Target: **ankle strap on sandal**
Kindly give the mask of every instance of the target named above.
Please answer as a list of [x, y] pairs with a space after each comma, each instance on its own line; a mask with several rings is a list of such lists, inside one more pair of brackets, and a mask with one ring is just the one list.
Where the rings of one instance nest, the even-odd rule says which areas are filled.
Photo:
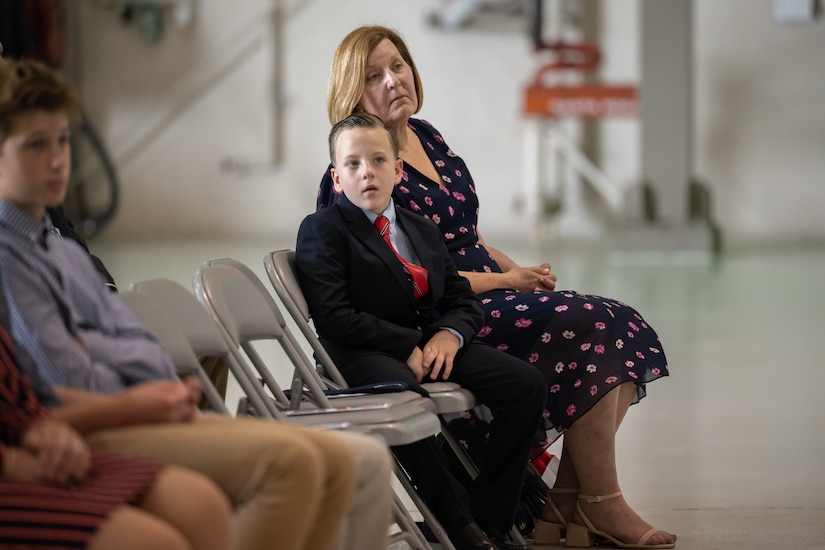
[[586, 495], [580, 494], [577, 499], [584, 500], [589, 503], [598, 503], [607, 500], [611, 499], [616, 498], [622, 495], [622, 490], [606, 495]]

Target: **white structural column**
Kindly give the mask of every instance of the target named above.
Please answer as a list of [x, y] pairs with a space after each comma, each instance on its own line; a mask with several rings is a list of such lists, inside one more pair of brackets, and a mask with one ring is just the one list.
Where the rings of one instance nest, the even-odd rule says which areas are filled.
[[686, 226], [688, 218], [688, 188], [692, 172], [692, 99], [693, 93], [692, 74], [692, 0], [641, 0], [641, 79], [640, 84], [641, 120], [641, 167], [643, 181], [653, 189], [656, 203], [657, 223], [676, 229]]

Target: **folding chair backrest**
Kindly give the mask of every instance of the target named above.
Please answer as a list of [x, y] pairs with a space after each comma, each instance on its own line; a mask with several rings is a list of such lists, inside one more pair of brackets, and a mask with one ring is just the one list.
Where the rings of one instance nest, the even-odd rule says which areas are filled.
[[152, 297], [141, 295], [133, 291], [120, 292], [120, 297], [139, 319], [146, 329], [154, 335], [171, 358], [180, 376], [196, 376], [201, 382], [204, 394], [215, 411], [228, 414], [223, 400], [203, 370], [184, 333], [176, 322], [161, 303]]
[[294, 337], [272, 296], [257, 276], [245, 264], [232, 259], [224, 258], [209, 261], [203, 264], [195, 274], [194, 288], [196, 296], [210, 311], [233, 346], [242, 350], [261, 377], [264, 383], [281, 403], [286, 398], [268, 366], [252, 344], [257, 341], [274, 340], [278, 342], [292, 364], [293, 370], [292, 398], [286, 400], [290, 409], [299, 409], [302, 396], [306, 395], [319, 407], [327, 408], [332, 407], [324, 394], [324, 388], [313, 374], [314, 367]]
[[175, 322], [186, 339], [191, 350], [196, 357], [215, 356], [224, 360], [256, 415], [271, 418], [280, 418], [281, 414], [273, 402], [267, 399], [254, 374], [242, 357], [238, 357], [237, 352], [230, 347], [220, 328], [207, 310], [197, 299], [193, 293], [178, 283], [167, 279], [153, 279], [132, 284], [133, 293], [156, 301], [164, 307]]
[[318, 338], [310, 319], [309, 309], [298, 279], [295, 267], [295, 254], [293, 250], [284, 249], [268, 253], [264, 259], [265, 270], [276, 293], [289, 312], [305, 339], [309, 344], [322, 371], [321, 375], [332, 385], [343, 388], [347, 388], [347, 383]]

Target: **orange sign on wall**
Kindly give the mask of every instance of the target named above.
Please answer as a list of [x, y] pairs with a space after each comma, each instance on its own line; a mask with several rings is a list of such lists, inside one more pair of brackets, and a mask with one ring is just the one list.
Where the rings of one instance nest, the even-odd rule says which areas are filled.
[[591, 84], [572, 86], [542, 86], [534, 83], [525, 90], [524, 114], [556, 118], [625, 118], [638, 116], [639, 110], [637, 92], [635, 86], [614, 86]]

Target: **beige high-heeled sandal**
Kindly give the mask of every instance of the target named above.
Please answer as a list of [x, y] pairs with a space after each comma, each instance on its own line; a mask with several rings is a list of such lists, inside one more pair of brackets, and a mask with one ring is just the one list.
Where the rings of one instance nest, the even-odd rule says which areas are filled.
[[[625, 543], [606, 533], [595, 528], [592, 523], [583, 511], [581, 505], [577, 501], [576, 510], [578, 515], [585, 525], [581, 525], [575, 522], [568, 522], [566, 533], [566, 547], [587, 548], [594, 546], [596, 537], [604, 539], [619, 548], [632, 549], [669, 549], [675, 547], [675, 543], [655, 544], [647, 544], [648, 539], [660, 530], [652, 528], [643, 534], [636, 543]], [[619, 491], [608, 495], [579, 495], [578, 499], [591, 503], [597, 503], [621, 496], [623, 492]]]
[[534, 532], [534, 544], [537, 546], [543, 545], [554, 546], [559, 546], [563, 537], [563, 533], [567, 527], [568, 523], [561, 512], [552, 499], [552, 494], [578, 494], [578, 488], [553, 488], [548, 491], [547, 502], [559, 523], [550, 522], [540, 519], [535, 519]]

